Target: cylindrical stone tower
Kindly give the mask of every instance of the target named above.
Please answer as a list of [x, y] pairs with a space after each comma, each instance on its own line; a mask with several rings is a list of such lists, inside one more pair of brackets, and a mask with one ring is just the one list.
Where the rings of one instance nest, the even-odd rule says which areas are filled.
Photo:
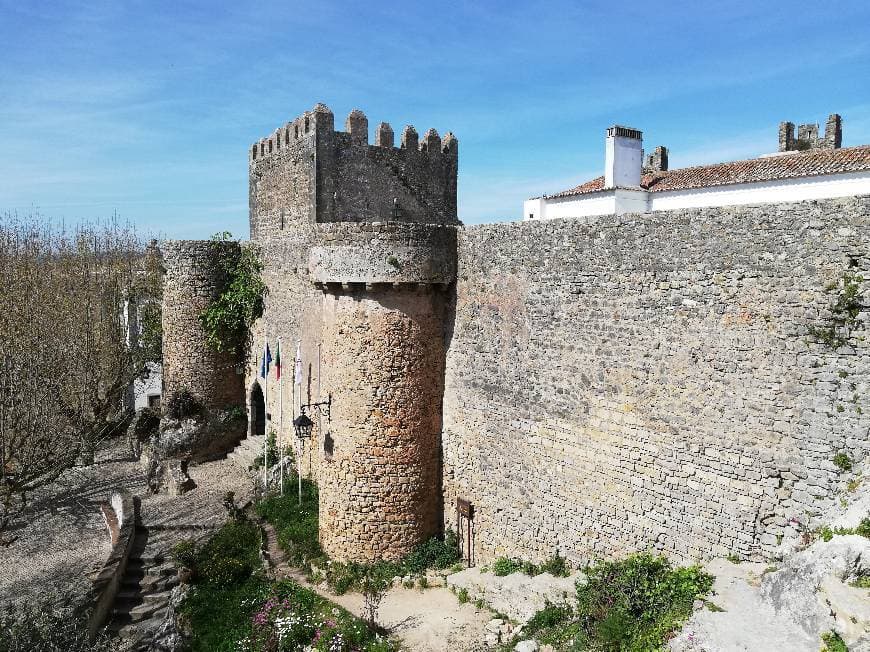
[[209, 413], [244, 404], [243, 378], [238, 374], [239, 356], [216, 352], [208, 346], [200, 316], [223, 286], [224, 272], [220, 261], [226, 256], [238, 255], [239, 243], [218, 241], [164, 241], [161, 246], [165, 270], [163, 293], [163, 407], [179, 392], [188, 390]]
[[323, 289], [322, 362], [323, 392], [332, 394], [331, 421], [323, 423], [325, 443], [320, 473], [320, 539], [325, 552], [335, 559], [369, 561], [400, 558], [441, 528], [440, 455], [441, 405], [443, 393], [445, 288], [455, 277], [455, 227], [396, 223], [338, 223], [318, 226], [321, 245], [312, 249], [311, 270], [314, 282]]

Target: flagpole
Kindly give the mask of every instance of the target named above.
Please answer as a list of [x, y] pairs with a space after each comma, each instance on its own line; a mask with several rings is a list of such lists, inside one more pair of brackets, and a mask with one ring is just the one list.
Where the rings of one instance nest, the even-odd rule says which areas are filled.
[[[300, 384], [300, 395], [299, 399], [300, 405], [300, 414], [301, 412], [302, 399], [301, 376], [301, 341], [297, 339], [297, 345], [294, 363], [294, 384]], [[304, 442], [301, 438], [297, 438], [299, 442], [297, 457], [297, 475], [298, 497], [298, 503], [301, 507], [302, 499], [302, 484], [301, 480], [302, 462], [302, 457], [304, 450]]]
[[267, 361], [268, 349], [268, 342], [267, 337], [264, 337], [263, 361], [264, 381], [264, 421], [266, 426], [264, 430], [264, 458], [263, 462], [264, 474], [264, 494], [268, 493], [268, 448], [269, 428], [268, 391], [268, 377], [269, 373]]
[[278, 371], [279, 403], [279, 422], [278, 441], [279, 457], [280, 493], [283, 497], [283, 487], [284, 473], [283, 460], [284, 456], [283, 449], [283, 436], [284, 432], [283, 421], [283, 377], [281, 374], [281, 362], [280, 358], [281, 352], [281, 339], [278, 338], [277, 348], [278, 362], [277, 367]]

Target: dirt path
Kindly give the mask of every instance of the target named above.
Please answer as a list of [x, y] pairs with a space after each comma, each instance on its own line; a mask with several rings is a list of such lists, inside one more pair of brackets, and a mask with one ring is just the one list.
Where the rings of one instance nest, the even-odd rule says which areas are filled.
[[[402, 640], [404, 649], [416, 652], [463, 652], [482, 649], [486, 625], [494, 616], [488, 609], [479, 609], [470, 603], [460, 604], [455, 595], [445, 587], [434, 587], [421, 590], [399, 586], [391, 589], [384, 598], [380, 606], [378, 617], [380, 624]], [[270, 556], [273, 562], [276, 577], [291, 579], [359, 616], [363, 616], [363, 596], [358, 593], [334, 595], [323, 586], [309, 583], [303, 573], [287, 564], [275, 539], [274, 529], [265, 523]]]

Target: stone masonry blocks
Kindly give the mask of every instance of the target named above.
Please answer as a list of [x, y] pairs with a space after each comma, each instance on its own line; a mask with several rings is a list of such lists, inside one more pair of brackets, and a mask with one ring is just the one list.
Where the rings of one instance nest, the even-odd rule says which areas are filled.
[[425, 288], [324, 294], [323, 321], [323, 351], [324, 381], [332, 395], [332, 452], [320, 465], [320, 538], [324, 551], [335, 559], [369, 561], [400, 558], [441, 529], [439, 460], [444, 353], [443, 338], [444, 301], [442, 293]]
[[175, 240], [163, 242], [161, 246], [165, 269], [162, 319], [164, 348], [163, 369], [164, 395], [167, 400], [179, 391], [189, 390], [210, 412], [243, 405], [242, 377], [238, 373], [239, 362], [234, 356], [215, 352], [206, 344], [204, 331], [199, 317], [222, 287], [222, 272], [219, 263], [221, 253], [240, 246], [233, 242]]

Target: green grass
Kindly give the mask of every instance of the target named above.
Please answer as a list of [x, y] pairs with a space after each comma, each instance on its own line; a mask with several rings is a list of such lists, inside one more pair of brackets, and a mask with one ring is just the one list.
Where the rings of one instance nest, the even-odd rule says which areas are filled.
[[323, 555], [318, 538], [318, 490], [316, 484], [308, 480], [302, 480], [302, 503], [299, 505], [296, 478], [285, 481], [284, 495], [270, 497], [256, 504], [256, 513], [275, 527], [279, 544], [291, 562], [301, 566]]
[[856, 528], [850, 528], [823, 526], [816, 530], [816, 536], [826, 542], [830, 541], [834, 536], [841, 535], [858, 535], [866, 538], [870, 538], [870, 516], [863, 518]]
[[557, 577], [566, 577], [570, 575], [570, 569], [565, 558], [560, 556], [557, 551], [553, 556], [541, 564], [535, 564], [529, 561], [514, 558], [502, 557], [497, 558], [492, 564], [491, 569], [494, 575], [499, 576], [505, 576], [517, 572], [522, 572], [527, 575], [532, 576], [536, 576], [543, 573], [549, 573]]
[[845, 643], [841, 637], [837, 632], [831, 631], [822, 635], [821, 638], [824, 644], [822, 652], [848, 652], [848, 649]]
[[528, 622], [526, 632], [541, 642], [553, 645], [558, 649], [645, 652], [663, 649], [672, 633], [680, 627], [691, 614], [694, 600], [706, 596], [712, 588], [713, 577], [701, 571], [697, 566], [675, 568], [664, 558], [643, 553], [615, 562], [602, 562], [589, 567], [586, 571], [588, 582], [577, 586], [577, 608], [564, 605], [548, 605]]
[[352, 589], [359, 590], [366, 576], [374, 574], [380, 577], [393, 577], [418, 576], [430, 569], [442, 570], [455, 564], [460, 558], [457, 536], [451, 529], [447, 531], [443, 540], [435, 537], [424, 542], [399, 561], [382, 561], [372, 564], [330, 561], [324, 554], [318, 542], [318, 487], [311, 481], [303, 480], [302, 505], [299, 505], [295, 478], [285, 484], [285, 495], [269, 497], [256, 505], [256, 513], [275, 527], [279, 544], [287, 555], [290, 562], [301, 567], [315, 563], [334, 592], [340, 595]]
[[182, 604], [181, 613], [188, 620], [192, 633], [191, 652], [221, 652], [242, 651], [261, 652], [276, 649], [273, 644], [281, 633], [282, 649], [299, 649], [380, 652], [395, 650], [396, 645], [369, 627], [366, 623], [312, 591], [288, 580], [270, 582], [262, 575], [259, 557], [260, 537], [259, 528], [246, 521], [227, 523], [195, 554], [196, 582]]

